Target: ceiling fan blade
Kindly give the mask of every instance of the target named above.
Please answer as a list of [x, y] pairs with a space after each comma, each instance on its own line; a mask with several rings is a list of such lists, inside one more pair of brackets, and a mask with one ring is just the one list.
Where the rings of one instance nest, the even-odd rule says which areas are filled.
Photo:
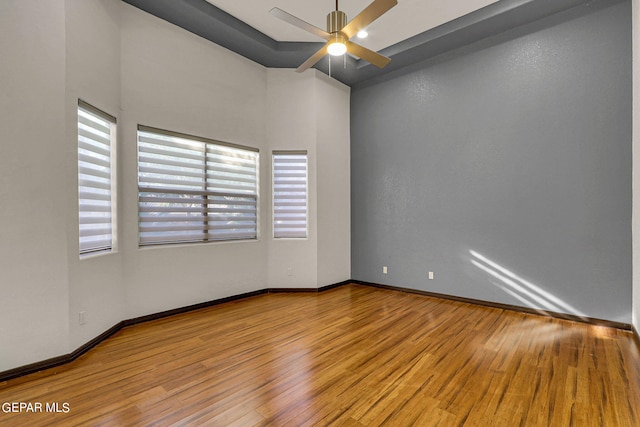
[[346, 44], [348, 52], [363, 59], [380, 68], [384, 68], [391, 60], [389, 58], [355, 43], [348, 41], [347, 40]]
[[294, 16], [283, 10], [275, 7], [270, 10], [270, 14], [286, 22], [326, 40], [330, 37], [330, 34], [323, 30]]
[[351, 38], [361, 30], [366, 28], [370, 24], [397, 4], [397, 0], [375, 0], [354, 18], [341, 30], [343, 34], [345, 34], [347, 38]]
[[329, 43], [327, 43], [319, 50], [302, 64], [296, 69], [296, 72], [300, 73], [311, 67], [317, 63], [320, 59], [328, 53], [328, 50], [327, 50]]

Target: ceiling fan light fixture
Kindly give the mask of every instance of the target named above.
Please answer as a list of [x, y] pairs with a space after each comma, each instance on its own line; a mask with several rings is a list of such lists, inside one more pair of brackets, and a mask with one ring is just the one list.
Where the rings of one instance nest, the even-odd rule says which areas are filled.
[[332, 34], [331, 39], [331, 43], [327, 46], [327, 50], [330, 55], [335, 56], [341, 56], [345, 54], [347, 50], [346, 42], [343, 36], [339, 34]]
[[347, 50], [346, 45], [342, 43], [336, 42], [328, 46], [328, 53], [333, 56], [341, 56], [345, 54]]

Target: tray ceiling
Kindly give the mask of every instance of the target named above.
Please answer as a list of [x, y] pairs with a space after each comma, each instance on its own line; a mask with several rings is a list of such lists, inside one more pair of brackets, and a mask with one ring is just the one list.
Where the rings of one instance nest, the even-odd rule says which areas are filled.
[[[439, 0], [399, 0], [397, 5], [371, 25], [367, 39], [357, 41], [362, 45], [376, 51], [392, 45], [496, 2], [496, 0], [467, 0], [461, 1]], [[335, 8], [335, 0], [304, 1], [296, 0], [206, 0], [211, 4], [278, 41], [296, 41], [315, 42], [322, 41], [306, 32], [279, 20], [268, 13], [271, 8], [278, 7], [322, 29], [326, 29], [326, 15]], [[373, 0], [341, 0], [338, 7], [346, 13], [350, 21]]]

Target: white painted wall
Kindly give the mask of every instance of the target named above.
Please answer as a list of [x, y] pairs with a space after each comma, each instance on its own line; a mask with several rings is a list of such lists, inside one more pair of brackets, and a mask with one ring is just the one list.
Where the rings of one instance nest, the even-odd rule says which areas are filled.
[[[268, 268], [269, 287], [274, 288], [308, 287], [317, 288], [350, 279], [350, 159], [349, 110], [350, 88], [315, 70], [299, 73], [289, 69], [269, 69], [268, 74], [267, 142], [270, 156], [272, 150], [308, 150], [308, 213], [309, 234], [307, 239], [270, 239], [268, 250]], [[272, 237], [272, 203], [265, 217], [269, 223], [265, 228]], [[271, 195], [271, 177], [267, 183]]]
[[[313, 70], [302, 74], [286, 69], [267, 69], [185, 31], [127, 5], [123, 5], [122, 28], [122, 85], [124, 180], [124, 273], [126, 284], [127, 317], [132, 317], [270, 287], [315, 288], [350, 278], [349, 155], [349, 88]], [[135, 149], [135, 126], [142, 124], [260, 148], [260, 217], [258, 241], [141, 249], [137, 247], [137, 203]], [[276, 240], [272, 239], [271, 158], [272, 150], [305, 149], [309, 152], [309, 238], [304, 240]], [[318, 272], [319, 236], [326, 231], [331, 233], [324, 246], [326, 272]], [[320, 188], [337, 195], [326, 200], [343, 204], [336, 213], [335, 206], [320, 206], [317, 195]], [[325, 125], [327, 111], [336, 116], [330, 142], [321, 127]], [[317, 165], [318, 143], [323, 143], [324, 165]], [[318, 171], [325, 165], [331, 169], [323, 174], [323, 184], [318, 178]], [[337, 174], [333, 168], [336, 158], [341, 168]], [[328, 263], [339, 259], [335, 267]]]
[[[268, 149], [264, 154], [267, 159], [268, 179], [262, 182], [268, 190], [269, 206], [264, 216], [265, 236], [268, 240], [268, 288], [317, 288], [317, 192], [316, 137], [315, 133], [316, 127], [315, 107], [316, 97], [314, 82], [316, 77], [312, 71], [305, 73], [298, 73], [290, 69], [268, 69], [267, 145]], [[309, 231], [307, 239], [273, 239], [272, 211], [273, 207], [271, 198], [272, 178], [271, 154], [273, 150], [308, 150], [308, 219]], [[290, 276], [287, 269], [291, 269]]]
[[[65, 0], [66, 26], [66, 138], [64, 142], [66, 181], [66, 211], [68, 245], [70, 350], [74, 350], [110, 328], [125, 318], [124, 283], [122, 273], [122, 251], [79, 259], [77, 205], [77, 102], [79, 98], [108, 113], [120, 120], [120, 0]], [[86, 313], [84, 325], [79, 324], [79, 314], [82, 310]], [[120, 142], [116, 141], [116, 152]]]
[[0, 1], [0, 198], [2, 202], [0, 216], [0, 371], [67, 353], [68, 347], [68, 292], [66, 215], [65, 202], [68, 180], [66, 153], [60, 149], [65, 139], [65, 31], [64, 0], [28, 1]]
[[632, 320], [637, 332], [640, 331], [640, 169], [640, 54], [640, 0], [633, 0], [632, 4], [633, 18], [633, 38], [632, 42], [633, 46], [633, 198], [633, 213], [632, 218], [633, 240], [633, 285]]
[[318, 268], [317, 281], [319, 287], [341, 282], [351, 278], [351, 230], [350, 159], [350, 88], [318, 72], [314, 82], [317, 96], [315, 115], [318, 123], [316, 131], [317, 149], [317, 180]]
[[[313, 71], [298, 75], [291, 70], [270, 70], [118, 0], [0, 1], [0, 128], [3, 132], [0, 147], [0, 195], [5, 202], [0, 210], [0, 371], [67, 354], [126, 319], [271, 287], [315, 287], [347, 279], [349, 258], [348, 88]], [[139, 249], [137, 242], [137, 173], [136, 128], [141, 124], [255, 147], [260, 149], [259, 239], [255, 241], [184, 245]], [[78, 253], [77, 186], [77, 101], [78, 97], [118, 118], [118, 250], [114, 253], [80, 259]], [[271, 149], [308, 149], [310, 160], [310, 238], [304, 241], [273, 241], [271, 226]], [[335, 131], [325, 132], [328, 111], [340, 115]], [[87, 323], [79, 326], [78, 313], [85, 310]], [[337, 215], [328, 203], [344, 203]], [[294, 268], [294, 276], [286, 276], [286, 265]], [[319, 272], [320, 256], [327, 273]], [[332, 170], [336, 162], [340, 164], [339, 172]], [[318, 239], [326, 231], [328, 240]], [[327, 264], [336, 259], [336, 267]]]
[[[265, 68], [240, 56], [131, 6], [124, 3], [121, 23], [122, 111], [122, 201], [124, 212], [122, 220], [123, 236], [124, 274], [126, 285], [127, 317], [130, 318], [266, 288], [266, 238], [261, 235], [258, 241], [172, 246], [139, 249], [137, 238], [137, 187], [136, 130], [139, 124], [260, 148], [260, 182], [266, 180], [265, 119], [267, 73]], [[267, 208], [266, 192], [260, 191], [260, 229], [265, 228], [262, 214]]]

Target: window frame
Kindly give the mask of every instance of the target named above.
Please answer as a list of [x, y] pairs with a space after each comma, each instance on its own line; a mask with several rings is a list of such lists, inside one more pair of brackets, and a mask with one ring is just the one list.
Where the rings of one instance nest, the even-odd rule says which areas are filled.
[[[259, 173], [260, 153], [258, 148], [215, 140], [208, 138], [162, 129], [138, 124], [136, 142], [137, 156], [138, 208], [138, 248], [146, 248], [169, 245], [185, 245], [211, 243], [249, 242], [258, 240], [260, 236], [259, 193]], [[141, 134], [152, 135], [161, 138], [169, 138], [164, 141], [169, 148], [171, 143], [177, 144], [172, 148], [179, 150], [181, 143], [201, 144], [203, 181], [199, 182], [204, 186], [199, 190], [192, 190], [157, 186], [142, 185], [141, 178]], [[144, 226], [143, 215], [153, 211], [143, 208], [143, 203], [149, 203], [149, 197], [141, 195], [154, 193], [172, 195], [182, 195], [186, 197], [202, 198], [199, 203], [192, 203], [184, 202], [188, 205], [201, 204], [202, 222], [196, 217], [188, 214], [198, 213], [198, 209], [186, 212], [184, 217], [176, 216], [176, 221], [166, 221], [176, 223], [193, 223], [194, 229], [198, 223], [202, 223], [202, 228], [188, 230], [195, 233], [201, 230], [203, 236], [196, 238], [186, 238], [172, 239], [170, 235], [163, 239], [158, 238], [154, 240], [150, 237], [144, 238], [142, 233], [149, 232], [149, 226]], [[209, 176], [213, 173], [209, 165], [220, 164], [209, 160], [216, 150], [242, 150], [242, 154], [249, 157], [253, 156], [253, 162], [251, 167], [255, 171], [253, 175], [255, 183], [254, 192], [238, 191], [209, 191]], [[212, 206], [235, 205], [230, 199], [236, 199], [235, 204], [247, 205], [256, 214], [248, 220], [240, 213], [229, 210], [225, 213], [238, 215], [236, 222], [250, 222], [253, 226], [251, 235], [241, 235], [237, 237], [217, 237], [214, 233], [215, 229], [210, 225], [215, 221], [227, 220], [234, 223], [220, 212], [222, 218], [210, 217]], [[237, 171], [230, 173], [241, 175], [243, 167], [238, 167]], [[248, 203], [239, 199], [251, 199], [252, 203]], [[172, 137], [181, 141], [171, 141]], [[177, 155], [173, 160], [180, 160]], [[226, 203], [219, 202], [222, 198]], [[179, 229], [173, 231], [179, 234]], [[218, 204], [214, 199], [218, 197]], [[172, 230], [163, 230], [168, 233]], [[244, 228], [240, 226], [235, 228]]]
[[[78, 250], [80, 259], [117, 252], [118, 248], [117, 229], [117, 121], [116, 117], [104, 111], [81, 99], [78, 99], [76, 111], [77, 149], [78, 157], [77, 182], [78, 198], [77, 196], [78, 210]], [[110, 245], [96, 245], [83, 249], [83, 225], [96, 224], [96, 220], [91, 221], [88, 217], [83, 221], [83, 212], [96, 214], [101, 210], [82, 210], [82, 206], [89, 200], [95, 200], [84, 188], [91, 189], [92, 185], [81, 185], [90, 182], [86, 178], [94, 178], [94, 184], [96, 176], [85, 172], [89, 171], [83, 165], [83, 163], [99, 168], [99, 159], [94, 164], [86, 161], [90, 156], [83, 155], [83, 151], [91, 153], [90, 149], [83, 145], [81, 138], [89, 139], [81, 134], [81, 124], [85, 127], [89, 125], [81, 123], [82, 111], [95, 119], [104, 121], [109, 129], [108, 155], [109, 159], [108, 172], [109, 176], [108, 181], [109, 203], [109, 229]], [[98, 187], [103, 186], [102, 190], [108, 190], [104, 187], [104, 183], [98, 183]], [[99, 147], [95, 151], [104, 150], [103, 146]]]

